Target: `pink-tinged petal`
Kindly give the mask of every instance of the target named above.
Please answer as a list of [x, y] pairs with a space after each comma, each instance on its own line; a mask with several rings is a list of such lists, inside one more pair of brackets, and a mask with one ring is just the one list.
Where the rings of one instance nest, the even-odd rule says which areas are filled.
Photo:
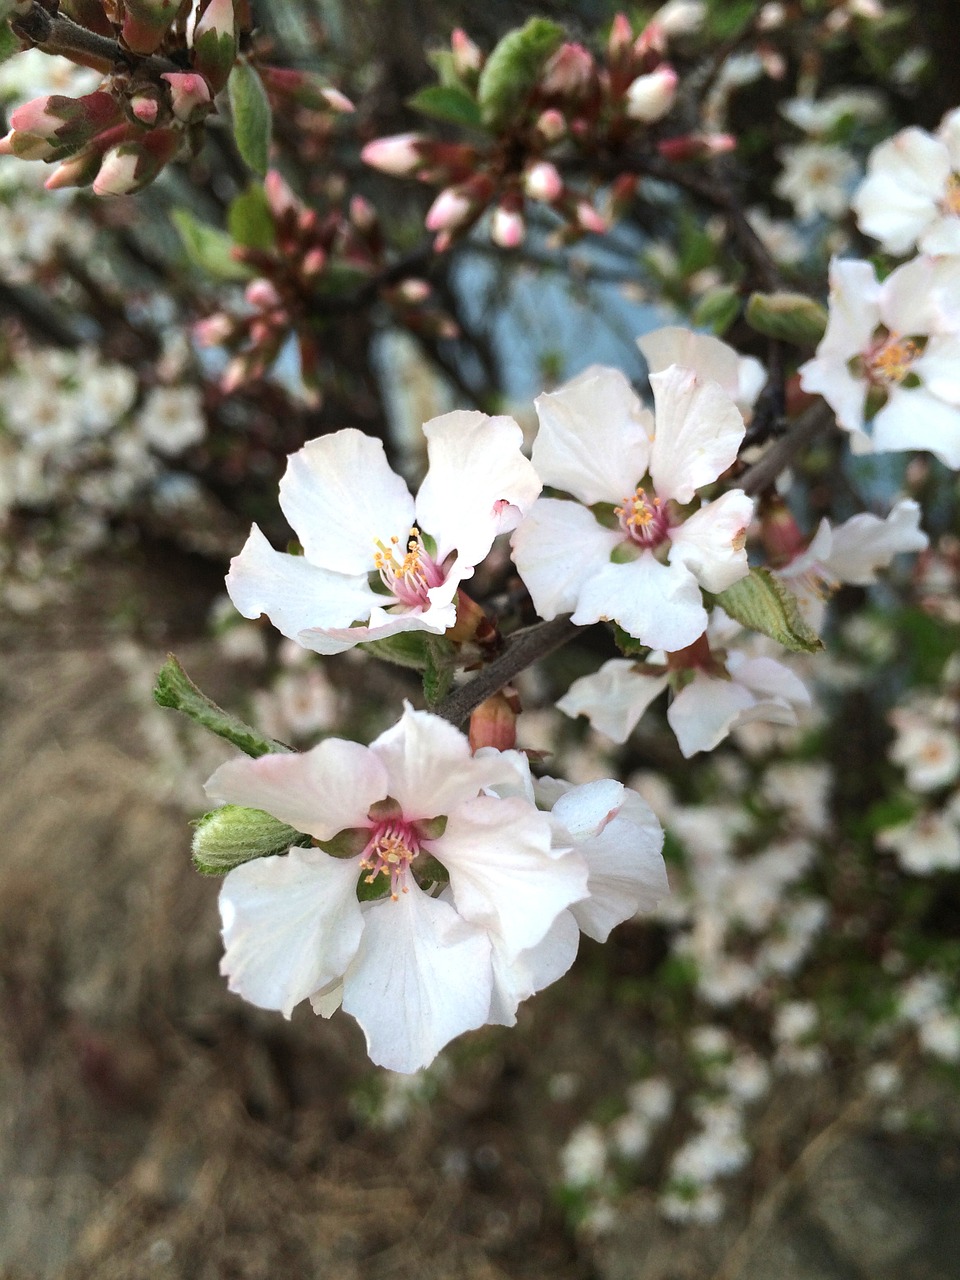
[[847, 367], [847, 358], [827, 355], [812, 359], [799, 367], [800, 385], [808, 394], [820, 394], [834, 411], [839, 426], [854, 433], [863, 427], [867, 391], [866, 379], [853, 376]]
[[548, 620], [576, 608], [583, 584], [609, 562], [611, 553], [623, 540], [624, 534], [601, 526], [588, 509], [575, 502], [541, 498], [511, 537], [511, 544], [518, 573], [529, 591], [539, 616]]
[[289, 639], [299, 640], [301, 634], [317, 627], [348, 627], [355, 619], [368, 617], [372, 606], [382, 599], [370, 590], [365, 577], [334, 573], [310, 563], [303, 557], [275, 551], [255, 524], [243, 549], [232, 561], [226, 580], [227, 591], [236, 608], [245, 617], [254, 619], [265, 613], [277, 629]]
[[553, 393], [543, 394], [535, 400], [540, 426], [532, 451], [533, 464], [543, 483], [565, 491], [585, 503], [618, 502], [631, 493], [648, 470], [654, 423], [651, 414], [645, 409], [624, 374], [612, 368], [592, 367]]
[[461, 802], [475, 797], [484, 789], [512, 776], [512, 769], [497, 753], [479, 758], [472, 755], [467, 737], [447, 721], [426, 711], [416, 710], [406, 703], [401, 719], [372, 743], [370, 750], [382, 764], [388, 777], [388, 793], [400, 804], [405, 818], [412, 821], [448, 814]]
[[280, 484], [280, 506], [303, 547], [308, 561], [343, 574], [366, 574], [373, 571], [378, 540], [389, 547], [392, 536], [404, 542], [414, 521], [414, 503], [404, 481], [389, 468], [381, 441], [350, 427], [311, 441], [289, 458], [287, 470]]
[[510, 417], [489, 417], [479, 412], [457, 411], [429, 421], [423, 428], [427, 440], [429, 468], [416, 500], [416, 522], [437, 541], [437, 558], [440, 563], [455, 549], [464, 566], [475, 566], [486, 556], [496, 535], [513, 530], [538, 498], [542, 485], [532, 465], [521, 453], [523, 439], [520, 427]]
[[552, 817], [561, 824], [569, 839], [565, 842], [576, 845], [598, 836], [620, 811], [626, 795], [626, 789], [623, 784], [612, 779], [601, 779], [593, 782], [572, 787], [557, 798], [551, 809]]
[[556, 705], [565, 714], [572, 717], [584, 714], [594, 728], [618, 743], [626, 741], [647, 709], [668, 684], [668, 676], [645, 673], [628, 659], [610, 659], [594, 674], [575, 680]]
[[447, 902], [430, 898], [409, 878], [407, 891], [394, 900], [388, 898], [363, 905], [364, 929], [357, 955], [344, 977], [343, 1009], [358, 1021], [366, 1038], [368, 1054], [374, 1063], [397, 1072], [410, 1073], [428, 1065], [448, 1042], [465, 1031], [484, 1025], [490, 1008], [492, 984], [491, 945], [486, 931], [467, 925]]
[[293, 848], [287, 855], [256, 859], [232, 870], [225, 878], [220, 896], [225, 952], [220, 968], [229, 981], [229, 988], [260, 1008], [280, 1010], [288, 1019], [295, 1006], [341, 976], [359, 947], [363, 924], [356, 888], [360, 872], [359, 859], [338, 860], [316, 849]]
[[586, 867], [578, 856], [553, 849], [550, 818], [524, 800], [482, 796], [460, 805], [449, 817], [443, 836], [430, 847], [449, 872], [451, 892], [458, 911], [467, 920], [497, 932], [509, 957], [540, 943], [559, 913], [586, 894]]
[[818, 358], [834, 356], [843, 361], [863, 352], [869, 347], [873, 333], [880, 320], [880, 302], [882, 286], [878, 281], [872, 264], [867, 261], [832, 259], [829, 271], [830, 290], [827, 328], [816, 353]]
[[749, 572], [749, 565], [744, 547], [746, 531], [753, 516], [753, 500], [741, 490], [732, 490], [723, 494], [715, 501], [705, 505], [681, 524], [670, 531], [671, 547], [670, 555], [671, 563], [678, 560], [690, 570], [705, 589], [714, 593], [724, 590]]
[[712, 482], [735, 461], [745, 430], [743, 418], [733, 401], [717, 383], [699, 378], [691, 371], [675, 365], [650, 377], [655, 399], [656, 430], [650, 464], [650, 472], [657, 495], [664, 500], [672, 498], [682, 505], [690, 502], [698, 489]]
[[810, 694], [800, 679], [782, 663], [767, 657], [750, 657], [738, 651], [733, 651], [727, 655], [727, 669], [735, 681], [744, 686], [758, 697], [767, 700], [778, 700], [799, 706], [808, 706], [811, 702]]
[[952, 405], [960, 405], [960, 336], [932, 337], [920, 357], [913, 362], [911, 368], [931, 395]]
[[357, 743], [330, 737], [304, 753], [270, 754], [255, 759], [240, 757], [226, 762], [217, 769], [205, 786], [206, 794], [214, 800], [262, 810], [300, 831], [322, 840], [329, 840], [345, 829], [368, 825], [367, 815], [371, 806], [388, 795], [388, 772], [375, 753]]
[[824, 566], [841, 582], [857, 585], [868, 585], [876, 582], [877, 570], [888, 567], [896, 554], [925, 550], [930, 539], [919, 527], [921, 510], [917, 501], [907, 499], [897, 502], [884, 520], [870, 513], [860, 513], [833, 529], [828, 554], [822, 558]]
[[889, 401], [874, 419], [873, 436], [873, 447], [877, 452], [913, 449], [925, 449], [930, 451], [949, 468], [960, 469], [960, 408], [944, 403], [921, 387], [905, 391], [897, 387], [891, 394]]
[[677, 365], [693, 371], [703, 379], [718, 383], [727, 395], [734, 400], [738, 399], [739, 387], [739, 357], [731, 347], [714, 336], [700, 333], [678, 326], [667, 326], [639, 337], [636, 342], [646, 360], [650, 374], [663, 372], [671, 365]]
[[651, 911], [670, 891], [661, 851], [664, 837], [660, 824], [642, 797], [627, 789], [618, 813], [597, 836], [577, 846], [577, 850], [587, 861], [589, 896], [570, 909], [582, 932], [600, 942], [605, 942], [613, 927], [642, 911]]
[[491, 934], [493, 970], [493, 985], [491, 1005], [486, 1021], [495, 1025], [512, 1026], [516, 1024], [516, 1010], [519, 1004], [563, 976], [573, 964], [579, 947], [580, 931], [571, 911], [563, 911], [556, 919], [543, 939], [534, 947], [522, 952], [511, 960], [495, 935]]
[[602, 620], [613, 620], [643, 645], [672, 652], [692, 644], [706, 629], [708, 619], [697, 580], [681, 562], [662, 565], [650, 552], [645, 552], [635, 561], [624, 564], [609, 564], [590, 578], [581, 591], [577, 609], [571, 620], [579, 626]]
[[671, 703], [667, 712], [667, 719], [677, 738], [682, 753], [687, 759], [698, 752], [712, 750], [725, 738], [742, 713], [755, 705], [756, 700], [749, 690], [734, 681], [711, 677], [698, 671], [689, 685], [684, 687]]

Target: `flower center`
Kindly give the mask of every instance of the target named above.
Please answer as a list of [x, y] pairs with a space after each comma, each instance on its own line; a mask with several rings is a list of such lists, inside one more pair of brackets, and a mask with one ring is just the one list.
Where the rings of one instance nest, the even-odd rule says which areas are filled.
[[909, 338], [904, 338], [894, 333], [890, 333], [877, 342], [866, 355], [867, 373], [869, 380], [878, 386], [884, 388], [901, 383], [910, 371], [913, 362], [921, 352], [920, 344]]
[[945, 214], [953, 216], [960, 216], [960, 173], [953, 173], [948, 178], [943, 199], [941, 203], [942, 210]]
[[633, 496], [623, 499], [622, 505], [613, 509], [620, 525], [631, 541], [644, 548], [653, 548], [658, 546], [666, 539], [670, 524], [668, 514], [660, 498], [653, 495], [648, 496], [643, 487], [638, 486]]
[[420, 842], [416, 831], [412, 824], [401, 819], [388, 819], [377, 824], [371, 832], [371, 836], [363, 852], [361, 867], [369, 873], [365, 878], [366, 884], [373, 884], [379, 874], [388, 877], [390, 882], [391, 897], [395, 902], [401, 893], [407, 893], [406, 874], [411, 863], [420, 852]]
[[406, 540], [404, 553], [399, 553], [400, 538], [392, 536], [389, 547], [378, 540], [374, 563], [384, 584], [400, 603], [410, 607], [424, 607], [429, 604], [428, 589], [439, 586], [444, 580], [444, 573], [424, 548], [419, 529], [414, 525], [410, 530]]

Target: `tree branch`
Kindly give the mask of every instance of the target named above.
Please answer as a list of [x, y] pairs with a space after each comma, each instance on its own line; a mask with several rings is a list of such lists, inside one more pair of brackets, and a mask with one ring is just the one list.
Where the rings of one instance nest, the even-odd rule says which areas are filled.
[[51, 14], [35, 0], [27, 12], [15, 14], [11, 20], [11, 28], [16, 36], [30, 46], [38, 47], [47, 54], [63, 56], [77, 63], [108, 73], [119, 64], [158, 73], [183, 70], [181, 66], [161, 56], [140, 57], [123, 48], [117, 41], [92, 31], [63, 16]]

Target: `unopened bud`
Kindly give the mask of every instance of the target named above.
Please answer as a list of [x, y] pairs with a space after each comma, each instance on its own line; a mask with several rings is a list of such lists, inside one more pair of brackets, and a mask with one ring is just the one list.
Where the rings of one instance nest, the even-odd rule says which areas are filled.
[[668, 160], [675, 161], [707, 158], [733, 150], [736, 146], [736, 139], [730, 134], [716, 133], [718, 134], [688, 134], [673, 138], [660, 140], [656, 143], [659, 154]]
[[745, 318], [752, 328], [766, 336], [803, 346], [815, 346], [822, 339], [827, 323], [827, 312], [820, 303], [804, 294], [783, 291], [775, 293], [753, 293], [749, 299], [745, 311]]
[[620, 12], [615, 15], [612, 21], [608, 41], [608, 56], [611, 62], [618, 62], [627, 56], [633, 41], [632, 25], [629, 19], [624, 13]]
[[678, 80], [678, 76], [671, 66], [664, 64], [651, 73], [637, 77], [626, 90], [626, 113], [629, 118], [648, 123], [659, 120], [669, 112], [675, 102]]
[[608, 223], [599, 212], [587, 201], [578, 201], [576, 207], [576, 217], [577, 223], [582, 229], [595, 234], [604, 234], [608, 229]]
[[451, 232], [457, 230], [469, 221], [476, 214], [477, 205], [467, 187], [463, 186], [445, 188], [436, 198], [427, 213], [425, 223], [427, 229], [436, 232]]
[[694, 34], [699, 30], [706, 16], [707, 6], [704, 0], [669, 0], [653, 15], [653, 21], [659, 24], [668, 37]]
[[361, 195], [353, 195], [350, 200], [349, 211], [350, 220], [357, 229], [364, 232], [372, 231], [377, 225], [378, 219], [374, 206], [365, 198]]
[[194, 341], [202, 347], [210, 347], [222, 345], [232, 337], [234, 332], [234, 321], [224, 313], [217, 313], [198, 321], [193, 325], [192, 330]]
[[502, 248], [509, 249], [517, 248], [523, 241], [525, 234], [525, 223], [521, 213], [518, 209], [501, 204], [494, 211], [491, 224], [491, 238], [493, 242]]
[[235, 12], [235, 0], [212, 0], [196, 23], [193, 35], [193, 60], [195, 69], [206, 79], [214, 93], [219, 92], [225, 85], [236, 60], [238, 51], [238, 36]]
[[64, 160], [47, 179], [44, 185], [47, 190], [55, 190], [86, 186], [93, 182], [99, 171], [101, 163], [101, 155], [96, 149], [88, 148], [76, 155]]
[[276, 170], [269, 170], [264, 180], [264, 190], [270, 210], [274, 218], [279, 221], [289, 213], [298, 212], [301, 207], [300, 202], [281, 174]]
[[519, 705], [515, 691], [508, 688], [493, 695], [478, 706], [470, 715], [469, 736], [470, 747], [475, 752], [487, 746], [502, 751], [514, 750], [516, 746], [516, 728]]
[[451, 44], [453, 67], [456, 75], [462, 79], [466, 79], [480, 70], [483, 62], [483, 56], [481, 50], [466, 34], [461, 28], [455, 28], [451, 35]]
[[222, 875], [234, 868], [256, 858], [285, 853], [292, 847], [307, 843], [303, 835], [265, 812], [233, 805], [226, 805], [198, 819], [192, 843], [193, 864], [200, 873], [211, 875]]
[[171, 105], [175, 117], [185, 123], [190, 123], [207, 113], [212, 107], [212, 96], [210, 88], [203, 76], [192, 72], [172, 72], [163, 74], [161, 78], [169, 84], [171, 93]]
[[361, 161], [380, 171], [395, 176], [408, 176], [416, 172], [422, 165], [422, 147], [427, 140], [421, 135], [414, 133], [406, 133], [377, 139], [367, 144], [361, 151]]
[[157, 129], [138, 140], [122, 142], [106, 151], [98, 174], [93, 184], [94, 193], [100, 196], [122, 195], [131, 194], [149, 184], [178, 150], [182, 136], [172, 129]]
[[430, 297], [433, 291], [430, 285], [427, 281], [419, 279], [407, 279], [400, 284], [396, 291], [399, 298], [404, 302], [415, 305], [422, 303]]
[[307, 252], [303, 260], [301, 270], [304, 277], [311, 278], [318, 276], [324, 271], [327, 261], [327, 253], [322, 247], [316, 246]]
[[121, 33], [124, 44], [133, 52], [142, 55], [150, 55], [158, 49], [182, 6], [181, 0], [124, 0], [122, 29]]
[[592, 56], [586, 48], [579, 44], [568, 42], [560, 46], [547, 63], [540, 84], [541, 91], [545, 94], [578, 100], [588, 95], [595, 82], [595, 64]]
[[564, 188], [563, 180], [556, 166], [546, 161], [541, 161], [529, 167], [525, 172], [523, 178], [524, 191], [530, 198], [550, 203], [554, 202], [562, 195]]
[[558, 141], [565, 136], [567, 129], [566, 121], [564, 116], [557, 108], [549, 108], [542, 113], [536, 122], [536, 131], [550, 144]]
[[131, 97], [129, 102], [130, 108], [136, 119], [149, 127], [156, 123], [159, 113], [159, 103], [155, 95], [145, 93], [141, 93]]
[[281, 305], [281, 298], [272, 282], [262, 277], [249, 282], [245, 291], [245, 299], [249, 305], [260, 310], [269, 310]]

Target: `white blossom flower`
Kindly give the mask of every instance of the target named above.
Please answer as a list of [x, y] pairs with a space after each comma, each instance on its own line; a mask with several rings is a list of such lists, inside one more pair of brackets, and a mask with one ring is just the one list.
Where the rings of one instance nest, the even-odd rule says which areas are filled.
[[946, 1011], [942, 1011], [933, 1014], [922, 1022], [918, 1029], [918, 1040], [922, 1048], [943, 1061], [954, 1063], [960, 1062], [960, 1018]]
[[602, 1130], [595, 1123], [587, 1122], [575, 1129], [562, 1149], [560, 1155], [563, 1181], [565, 1185], [576, 1188], [587, 1187], [600, 1182], [606, 1173], [607, 1157], [607, 1146]]
[[202, 441], [206, 434], [206, 423], [199, 388], [192, 386], [155, 387], [148, 394], [136, 418], [137, 427], [148, 443], [165, 456], [175, 456]]
[[811, 136], [818, 137], [828, 133], [846, 116], [852, 116], [865, 122], [876, 122], [883, 114], [883, 99], [876, 91], [868, 89], [848, 89], [835, 92], [820, 100], [807, 97], [799, 97], [785, 101], [779, 107], [780, 113], [795, 126]]
[[644, 645], [673, 652], [692, 644], [708, 625], [700, 587], [719, 593], [749, 572], [743, 543], [754, 503], [741, 490], [730, 490], [685, 518], [682, 509], [734, 462], [744, 431], [743, 420], [731, 398], [716, 384], [675, 365], [651, 376], [657, 418], [645, 409], [620, 371], [595, 366], [557, 391], [537, 399], [540, 428], [533, 450], [533, 462], [543, 482], [572, 495], [576, 501], [541, 498], [513, 536], [514, 560], [541, 616], [548, 619], [570, 610], [578, 626], [611, 618]]
[[[256, 1005], [289, 1013], [305, 998], [325, 1017], [341, 1006], [361, 1024], [373, 1062], [408, 1073], [428, 1064], [451, 1038], [491, 1020], [491, 1000], [509, 998], [497, 976], [505, 965], [527, 970], [528, 986], [552, 966], [550, 934], [558, 917], [588, 892], [585, 860], [553, 842], [554, 824], [525, 797], [485, 795], [486, 788], [514, 777], [512, 766], [494, 751], [474, 758], [465, 736], [442, 719], [407, 707], [399, 722], [367, 747], [330, 737], [306, 753], [233, 760], [220, 767], [206, 785], [211, 798], [264, 810], [312, 838], [318, 847], [292, 849], [285, 855], [255, 859], [232, 870], [225, 878], [220, 899], [226, 949], [222, 967], [232, 989]], [[358, 882], [366, 890], [382, 888], [386, 895], [358, 902]], [[563, 929], [559, 949], [570, 950]]]
[[916, 127], [904, 129], [875, 148], [868, 159], [867, 176], [854, 195], [852, 203], [861, 231], [879, 241], [887, 252], [904, 255], [915, 245], [926, 254], [960, 254], [960, 108], [946, 114], [934, 135]]
[[800, 367], [801, 386], [809, 393], [821, 394], [834, 410], [839, 425], [850, 433], [853, 452], [928, 449], [950, 468], [960, 466], [960, 259], [919, 257], [896, 269], [880, 284], [870, 262], [836, 259], [831, 263], [829, 315], [826, 331], [814, 358]]
[[876, 841], [879, 848], [894, 852], [903, 869], [913, 874], [928, 875], [940, 870], [954, 870], [960, 867], [960, 829], [947, 813], [923, 811], [907, 822], [878, 832]]
[[775, 193], [792, 204], [799, 219], [805, 222], [820, 214], [830, 218], [840, 218], [848, 208], [852, 186], [859, 173], [858, 165], [851, 154], [843, 147], [819, 142], [805, 142], [795, 145], [785, 146], [779, 150], [784, 166], [773, 187]]
[[513, 530], [542, 487], [530, 463], [521, 455], [522, 432], [513, 419], [457, 410], [426, 423], [429, 469], [415, 502], [404, 481], [389, 468], [381, 441], [349, 428], [311, 441], [291, 457], [280, 485], [280, 506], [303, 547], [302, 557], [274, 551], [256, 525], [227, 576], [227, 589], [240, 613], [252, 619], [265, 612], [283, 635], [318, 653], [329, 654], [412, 629], [441, 634], [455, 623], [457, 589], [488, 553], [497, 534]]

